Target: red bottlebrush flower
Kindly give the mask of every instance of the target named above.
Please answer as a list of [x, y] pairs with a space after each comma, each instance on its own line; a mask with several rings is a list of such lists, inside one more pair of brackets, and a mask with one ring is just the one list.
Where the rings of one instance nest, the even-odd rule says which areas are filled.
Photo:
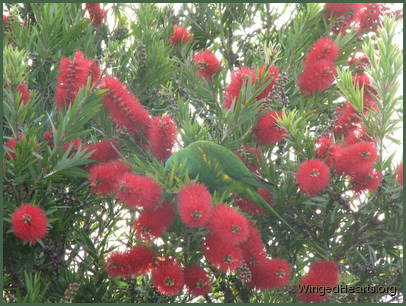
[[264, 188], [258, 188], [258, 192], [261, 196], [270, 206], [275, 207], [274, 199], [272, 195], [269, 190], [268, 190]]
[[108, 90], [107, 94], [102, 101], [108, 111], [114, 122], [114, 123], [127, 129], [127, 130], [133, 138], [137, 139], [144, 134], [150, 120], [149, 112], [142, 106], [137, 98], [131, 94], [125, 86], [116, 78], [109, 76], [105, 76], [101, 82], [100, 88]]
[[353, 190], [357, 192], [367, 191], [372, 192], [372, 191], [376, 191], [380, 185], [382, 180], [382, 176], [380, 171], [378, 172], [373, 169], [371, 169], [365, 174], [357, 174], [352, 177], [351, 176], [352, 190]]
[[21, 141], [22, 137], [23, 136], [20, 136], [18, 141], [15, 139], [11, 139], [7, 140], [6, 145], [6, 146], [9, 150], [10, 151], [6, 153], [9, 155], [5, 158], [7, 159], [12, 158], [10, 159], [16, 160], [16, 155], [15, 150], [16, 148], [16, 144]]
[[170, 260], [166, 259], [166, 260], [160, 262], [157, 267], [152, 270], [152, 276], [151, 276], [154, 287], [162, 294], [169, 296], [176, 295], [183, 288], [184, 282], [184, 277], [182, 269], [178, 263], [174, 260]]
[[171, 156], [173, 147], [175, 143], [177, 134], [177, 129], [176, 124], [173, 119], [169, 116], [157, 116], [152, 118], [148, 127], [147, 133], [147, 137], [150, 149], [155, 158], [161, 161], [164, 161]]
[[30, 99], [30, 95], [27, 86], [25, 84], [21, 84], [17, 87], [17, 91], [20, 93], [21, 97], [19, 103], [19, 104], [23, 104], [23, 105]]
[[234, 71], [231, 76], [231, 83], [227, 86], [225, 95], [224, 106], [227, 109], [231, 108], [233, 101], [237, 101], [241, 90], [242, 86], [247, 84], [249, 79], [252, 78], [252, 85], [256, 82], [264, 83], [264, 82], [272, 80], [268, 87], [263, 90], [256, 98], [258, 100], [262, 99], [266, 97], [271, 93], [273, 88], [277, 81], [279, 76], [279, 72], [278, 68], [274, 66], [270, 67], [265, 76], [263, 72], [264, 66], [259, 68], [258, 75], [258, 81], [256, 75], [257, 71], [249, 67], [243, 67]]
[[364, 32], [376, 31], [377, 29], [381, 24], [382, 23], [381, 18], [387, 10], [387, 8], [381, 3], [365, 3], [365, 8], [360, 12], [359, 17], [359, 30], [361, 33]]
[[105, 10], [100, 8], [100, 3], [86, 3], [85, 5], [85, 9], [88, 10], [90, 18], [92, 19], [92, 23], [93, 27], [99, 27], [102, 23], [103, 19], [107, 18], [106, 17], [106, 12]]
[[179, 25], [174, 25], [173, 30], [173, 34], [169, 40], [169, 42], [173, 44], [184, 43], [190, 42], [193, 38], [192, 34], [185, 28]]
[[127, 254], [131, 273], [133, 275], [140, 275], [146, 273], [152, 269], [153, 263], [155, 259], [155, 253], [147, 247], [141, 246], [134, 246], [126, 252], [126, 256]]
[[371, 137], [363, 127], [355, 126], [347, 130], [344, 136], [344, 145], [346, 146], [357, 143], [361, 141], [370, 141]]
[[124, 174], [132, 170], [124, 163], [120, 161], [112, 161], [107, 163], [92, 165], [89, 169], [89, 183], [92, 189], [92, 192], [98, 194], [107, 194], [111, 193], [115, 191], [117, 187], [118, 179]]
[[52, 130], [49, 130], [44, 133], [42, 138], [46, 141], [51, 149], [54, 147], [53, 137], [53, 133]]
[[219, 73], [222, 69], [221, 63], [216, 57], [213, 52], [209, 51], [211, 50], [206, 49], [206, 50], [199, 52], [195, 53], [193, 56], [193, 60], [195, 64], [196, 65], [200, 68], [197, 72], [200, 76], [210, 81], [215, 74]]
[[[59, 110], [73, 103], [81, 87], [83, 87], [87, 84], [87, 80], [91, 73], [91, 67], [95, 64], [93, 60], [86, 58], [82, 52], [78, 50], [75, 53], [74, 58], [72, 61], [65, 57], [61, 58], [59, 69], [59, 73], [57, 77], [57, 85], [55, 95], [55, 99], [57, 103], [57, 109]], [[92, 79], [93, 84], [95, 80]]]
[[258, 229], [253, 222], [249, 222], [249, 233], [247, 239], [238, 245], [241, 249], [244, 261], [249, 267], [255, 265], [261, 261], [266, 258], [266, 251], [264, 243], [262, 241], [261, 236]]
[[242, 149], [234, 153], [236, 153], [236, 154], [239, 158], [246, 166], [251, 172], [256, 173], [258, 170], [258, 160], [261, 159], [262, 151], [260, 148], [256, 148], [248, 145], [244, 145]]
[[117, 197], [121, 200], [127, 205], [131, 207], [139, 207], [150, 208], [154, 207], [160, 203], [162, 192], [162, 187], [150, 177], [146, 176], [139, 175], [131, 173], [126, 173], [121, 176], [118, 182], [117, 191]]
[[319, 159], [325, 159], [329, 157], [331, 153], [331, 150], [333, 145], [333, 141], [330, 134], [322, 136], [316, 141], [315, 148], [316, 152]]
[[40, 207], [31, 205], [30, 203], [26, 203], [19, 206], [13, 213], [11, 217], [11, 227], [16, 237], [25, 241], [32, 243], [36, 243], [40, 239], [44, 238], [47, 233], [48, 220], [43, 211]]
[[304, 63], [305, 66], [312, 64], [321, 60], [327, 60], [333, 63], [337, 59], [338, 55], [339, 49], [338, 45], [330, 38], [326, 37], [321, 37], [317, 42], [312, 45], [309, 51], [306, 56]]
[[315, 196], [322, 190], [327, 187], [330, 177], [330, 173], [329, 169], [326, 164], [322, 161], [317, 159], [312, 159], [303, 162], [299, 167], [295, 175], [297, 183], [302, 191], [311, 196]]
[[192, 265], [184, 268], [184, 273], [185, 283], [190, 293], [196, 296], [203, 296], [209, 293], [210, 289], [211, 289], [210, 282], [207, 272], [204, 269], [197, 265]]
[[223, 272], [231, 271], [235, 270], [243, 264], [243, 260], [242, 255], [240, 248], [232, 244], [227, 241], [219, 240], [218, 237], [212, 235], [212, 236], [207, 237], [203, 247], [204, 249], [204, 254], [210, 265], [219, 270]]
[[338, 114], [337, 115], [334, 125], [334, 129], [335, 133], [340, 134], [338, 135], [345, 133], [355, 125], [360, 122], [360, 120], [357, 116], [357, 112], [350, 102], [346, 102], [345, 101], [342, 107], [337, 107], [336, 110]]
[[303, 72], [299, 75], [298, 85], [304, 94], [313, 94], [324, 90], [331, 86], [334, 80], [337, 73], [334, 65], [331, 61], [325, 60], [321, 60], [305, 66]]
[[131, 273], [130, 269], [128, 253], [124, 252], [115, 251], [114, 253], [113, 251], [105, 261], [104, 268], [108, 274], [112, 277], [123, 277], [127, 278], [131, 277]]
[[[321, 287], [333, 287], [337, 285], [339, 281], [340, 273], [337, 265], [333, 262], [324, 260], [322, 261], [314, 262], [310, 267], [309, 273], [300, 280], [299, 284], [298, 297], [301, 302], [319, 302], [323, 301], [329, 297], [329, 293], [322, 295], [316, 290], [309, 290], [306, 293], [306, 286]], [[302, 290], [299, 290], [301, 286]]]
[[403, 188], [403, 163], [402, 161], [396, 169], [396, 180]]
[[114, 160], [118, 158], [119, 156], [118, 152], [116, 150], [120, 151], [120, 148], [118, 144], [115, 140], [109, 139], [105, 139], [95, 144], [87, 146], [87, 152], [91, 152], [91, 151], [95, 150], [89, 158], [89, 159], [100, 162], [106, 162]]
[[278, 142], [286, 136], [286, 130], [280, 128], [277, 124], [277, 118], [281, 118], [282, 115], [281, 112], [274, 111], [270, 111], [260, 117], [259, 117], [258, 121], [253, 131], [260, 145], [268, 146]]
[[356, 175], [366, 174], [369, 169], [373, 168], [377, 158], [377, 152], [375, 144], [372, 142], [359, 142], [341, 149], [335, 154], [334, 159], [334, 167], [337, 173], [341, 174]]
[[223, 204], [219, 204], [213, 208], [211, 217], [208, 226], [211, 234], [217, 238], [232, 244], [237, 244], [241, 242], [247, 238], [249, 232], [247, 219], [239, 212], [233, 208]]
[[339, 17], [345, 15], [348, 11], [352, 11], [356, 13], [365, 5], [362, 3], [326, 3], [325, 8], [326, 13], [328, 16], [332, 16]]
[[191, 183], [181, 188], [177, 195], [178, 199], [179, 214], [183, 222], [189, 227], [201, 227], [206, 225], [211, 215], [212, 209], [212, 199], [210, 194], [205, 185], [195, 183]]
[[158, 207], [152, 208], [148, 208], [144, 210], [134, 224], [134, 228], [136, 232], [136, 236], [140, 239], [149, 242], [156, 238], [160, 237], [172, 224], [175, 217], [174, 209], [170, 203], [164, 203]]
[[252, 278], [248, 286], [261, 290], [266, 290], [278, 288], [282, 288], [288, 284], [291, 274], [291, 267], [287, 261], [283, 259], [278, 258], [270, 259], [265, 258], [257, 264], [250, 267]]

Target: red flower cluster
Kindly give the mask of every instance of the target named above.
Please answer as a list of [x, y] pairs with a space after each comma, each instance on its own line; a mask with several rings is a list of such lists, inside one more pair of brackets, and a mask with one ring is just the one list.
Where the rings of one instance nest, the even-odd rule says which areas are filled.
[[364, 3], [326, 3], [325, 8], [326, 16], [336, 18], [340, 17], [345, 18], [343, 22], [335, 28], [332, 29], [335, 34], [337, 34], [340, 32], [344, 32], [354, 21], [358, 20], [360, 11], [365, 5]]
[[129, 92], [129, 90], [117, 79], [110, 76], [106, 76], [101, 80], [100, 88], [109, 90], [102, 101], [116, 125], [123, 127], [128, 131], [133, 138], [138, 139], [141, 135], [145, 135], [146, 130], [151, 119], [150, 120], [149, 112], [142, 106], [137, 98]]
[[183, 288], [184, 284], [184, 275], [182, 269], [178, 263], [174, 260], [170, 259], [166, 259], [161, 261], [152, 271], [152, 281], [156, 289], [161, 293], [168, 296], [175, 295]]
[[352, 67], [353, 67], [357, 75], [358, 74], [362, 74], [365, 70], [370, 64], [369, 58], [364, 53], [356, 52], [349, 61], [348, 64]]
[[300, 165], [295, 175], [296, 181], [299, 186], [301, 190], [310, 196], [314, 196], [318, 194], [322, 190], [327, 187], [330, 177], [330, 172], [328, 167], [323, 161], [316, 159], [310, 159], [312, 160], [305, 161]]
[[117, 198], [123, 201], [127, 205], [131, 207], [137, 207], [152, 208], [157, 206], [160, 202], [162, 194], [162, 187], [150, 177], [131, 173], [125, 173], [118, 179], [117, 194]]
[[43, 211], [40, 207], [31, 205], [30, 203], [26, 203], [19, 206], [14, 212], [11, 217], [11, 227], [16, 237], [25, 241], [32, 243], [36, 243], [40, 239], [44, 238], [47, 233], [48, 220]]
[[143, 246], [133, 246], [133, 247], [123, 252], [118, 251], [111, 253], [109, 257], [105, 260], [105, 269], [108, 274], [112, 277], [118, 277], [129, 278], [143, 274], [148, 272], [151, 270], [153, 263], [155, 259], [155, 255], [153, 251]]
[[161, 161], [164, 161], [171, 156], [173, 147], [175, 143], [177, 134], [177, 129], [176, 124], [173, 119], [169, 116], [157, 116], [153, 117], [149, 124], [147, 131], [147, 138], [150, 150], [155, 158]]
[[285, 137], [287, 131], [281, 128], [277, 125], [277, 119], [281, 118], [282, 114], [281, 112], [271, 110], [263, 115], [259, 117], [258, 121], [255, 126], [253, 131], [260, 145], [268, 146], [278, 142]]
[[105, 139], [101, 141], [92, 145], [87, 146], [87, 152], [91, 152], [91, 151], [95, 150], [89, 158], [90, 159], [99, 162], [108, 162], [117, 159], [119, 156], [118, 150], [119, 152], [120, 148], [120, 147], [116, 141], [111, 139]]
[[256, 73], [257, 74], [256, 70], [249, 67], [243, 67], [234, 71], [231, 76], [231, 83], [227, 86], [225, 94], [224, 107], [229, 110], [234, 102], [237, 102], [241, 90], [243, 86], [243, 84], [245, 87], [251, 77], [252, 80], [252, 85], [258, 82], [260, 85], [266, 82], [271, 81], [267, 88], [266, 88], [256, 97], [257, 101], [266, 97], [271, 93], [273, 88], [277, 81], [279, 76], [279, 71], [277, 67], [273, 66], [269, 68], [267, 72], [264, 73], [264, 66], [259, 68], [258, 75], [258, 81]]
[[239, 246], [242, 252], [243, 258], [246, 264], [250, 267], [254, 266], [260, 262], [266, 259], [266, 251], [265, 246], [262, 241], [260, 233], [258, 229], [255, 224], [249, 221], [248, 223], [249, 231], [248, 235], [246, 240], [242, 242]]
[[21, 97], [19, 103], [19, 104], [23, 104], [23, 105], [30, 99], [30, 95], [28, 89], [26, 85], [22, 83], [17, 87], [17, 91], [20, 93]]
[[107, 18], [106, 17], [106, 11], [100, 7], [100, 3], [86, 3], [85, 5], [85, 9], [87, 10], [92, 21], [93, 28], [94, 27], [99, 27], [102, 23], [103, 19]]
[[[243, 198], [237, 197], [235, 200], [235, 204], [243, 211], [248, 213], [254, 216], [255, 215], [260, 215], [263, 213], [263, 209], [259, 207], [254, 203], [250, 201]], [[272, 196], [269, 191], [264, 188], [258, 188], [257, 190], [258, 194], [262, 196], [262, 197], [267, 203], [273, 207], [275, 207], [274, 200]]]
[[113, 192], [116, 190], [119, 178], [124, 174], [132, 170], [124, 163], [120, 161], [112, 161], [108, 162], [91, 166], [89, 170], [89, 183], [92, 189], [92, 192], [98, 194], [108, 194]]
[[209, 278], [206, 271], [198, 265], [192, 265], [184, 268], [184, 275], [185, 283], [190, 293], [196, 296], [203, 296], [209, 293], [211, 287]]
[[93, 84], [100, 76], [100, 69], [96, 62], [90, 59], [86, 58], [82, 52], [78, 50], [75, 53], [73, 60], [63, 57], [60, 62], [59, 71], [57, 78], [57, 85], [55, 95], [55, 99], [57, 103], [57, 109], [61, 109], [73, 103], [81, 87], [86, 85], [88, 77], [91, 76]]
[[221, 63], [216, 57], [213, 52], [212, 52], [208, 49], [205, 50], [200, 52], [195, 53], [193, 56], [193, 60], [195, 64], [195, 65], [199, 67], [199, 69], [197, 72], [200, 76], [210, 81], [215, 74], [219, 73], [222, 69]]
[[322, 37], [314, 44], [313, 44], [306, 56], [304, 62], [304, 71], [299, 75], [298, 85], [304, 94], [313, 94], [324, 90], [331, 86], [337, 73], [335, 68], [334, 63], [338, 56], [339, 48], [335, 42], [329, 38]]
[[212, 211], [212, 198], [205, 185], [195, 183], [191, 183], [181, 188], [177, 195], [178, 199], [179, 214], [182, 220], [186, 226], [191, 227], [201, 227], [206, 225], [211, 215]]
[[[340, 272], [336, 263], [330, 261], [322, 260], [324, 261], [313, 262], [310, 267], [309, 273], [302, 278], [299, 283], [299, 286], [329, 287], [333, 287], [337, 285], [339, 281], [340, 276]], [[298, 297], [301, 302], [320, 302], [325, 300], [328, 298], [329, 294], [322, 295], [315, 290], [311, 292], [306, 292], [306, 290], [298, 290]]]
[[381, 17], [388, 12], [388, 8], [382, 3], [365, 3], [364, 8], [360, 11], [359, 16], [359, 33], [370, 32], [375, 32], [382, 22]]
[[171, 203], [164, 202], [163, 204], [156, 207], [150, 207], [143, 210], [140, 214], [138, 218], [134, 223], [134, 227], [136, 234], [138, 238], [147, 242], [151, 242], [155, 238], [161, 237], [172, 224], [175, 217], [174, 209]]
[[243, 215], [233, 208], [229, 206], [223, 204], [219, 204], [214, 207], [212, 211], [212, 215], [208, 225], [209, 230], [211, 235], [217, 238], [216, 239], [236, 245], [238, 244], [247, 238], [249, 232], [247, 219]]
[[290, 279], [291, 273], [291, 267], [287, 261], [283, 259], [277, 258], [270, 259], [266, 258], [251, 267], [251, 272], [252, 278], [250, 282], [249, 281], [249, 286], [261, 290], [268, 290], [272, 289], [281, 288], [287, 285]]
[[207, 237], [203, 246], [204, 255], [210, 264], [212, 266], [223, 272], [234, 271], [243, 264], [243, 258], [241, 250], [238, 246], [230, 243], [226, 241], [217, 239], [218, 238], [212, 235]]
[[363, 111], [366, 112], [370, 110], [378, 111], [378, 108], [375, 101], [373, 97], [374, 97], [378, 98], [376, 90], [372, 87], [370, 86], [371, 82], [370, 78], [364, 73], [360, 73], [353, 76], [353, 83], [358, 85], [360, 87], [364, 88], [364, 99], [363, 101], [364, 107]]
[[174, 25], [173, 30], [173, 35], [170, 37], [169, 42], [172, 44], [185, 43], [190, 42], [193, 38], [192, 34], [185, 28], [179, 25]]
[[396, 181], [400, 183], [399, 184], [403, 187], [403, 162], [401, 162], [397, 168], [396, 171]]

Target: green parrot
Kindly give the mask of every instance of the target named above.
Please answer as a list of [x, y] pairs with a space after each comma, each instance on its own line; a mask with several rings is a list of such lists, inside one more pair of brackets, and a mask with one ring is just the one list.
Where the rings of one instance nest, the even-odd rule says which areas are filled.
[[169, 170], [177, 165], [184, 166], [190, 177], [196, 179], [207, 186], [211, 192], [215, 192], [222, 194], [226, 191], [239, 194], [244, 198], [254, 203], [263, 209], [270, 210], [284, 223], [294, 232], [294, 229], [265, 200], [257, 193], [257, 188], [263, 188], [270, 189], [273, 184], [267, 182], [253, 174], [238, 157], [230, 150], [222, 146], [209, 141], [196, 141], [174, 154], [166, 161], [165, 168]]

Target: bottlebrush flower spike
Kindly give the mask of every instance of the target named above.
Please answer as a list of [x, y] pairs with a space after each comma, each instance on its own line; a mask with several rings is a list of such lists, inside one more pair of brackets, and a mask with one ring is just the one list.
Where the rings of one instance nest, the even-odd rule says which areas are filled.
[[107, 273], [112, 277], [119, 277], [130, 278], [131, 274], [128, 254], [125, 252], [115, 251], [114, 253], [113, 251], [105, 261], [104, 268]]
[[272, 80], [268, 87], [263, 90], [256, 98], [257, 100], [262, 99], [268, 96], [272, 91], [275, 84], [278, 79], [279, 75], [279, 69], [275, 66], [270, 67], [268, 71], [264, 75], [264, 66], [259, 68], [258, 75], [258, 81], [256, 74], [257, 74], [256, 70], [249, 67], [243, 67], [234, 71], [231, 76], [231, 83], [227, 86], [225, 94], [224, 107], [227, 109], [231, 108], [233, 101], [238, 99], [242, 86], [247, 84], [249, 79], [252, 78], [252, 85], [256, 82], [264, 82]]
[[150, 177], [131, 173], [126, 173], [121, 176], [118, 182], [117, 189], [117, 198], [123, 201], [127, 206], [134, 207], [139, 207], [150, 208], [154, 207], [158, 205], [161, 199], [162, 193], [162, 187]]
[[334, 160], [334, 168], [337, 173], [351, 175], [351, 176], [356, 175], [366, 174], [375, 164], [377, 157], [377, 150], [375, 144], [372, 142], [360, 142], [343, 148], [337, 152], [333, 158]]
[[353, 126], [352, 128], [348, 129], [345, 133], [343, 146], [346, 146], [354, 144], [363, 141], [371, 141], [371, 135], [369, 135], [367, 131], [361, 126]]
[[92, 83], [96, 82], [95, 75], [91, 74], [92, 66], [96, 65], [94, 61], [85, 57], [83, 53], [79, 50], [75, 52], [74, 58], [72, 61], [65, 57], [61, 58], [59, 69], [59, 73], [57, 77], [57, 85], [55, 95], [55, 100], [57, 103], [57, 109], [59, 110], [73, 103], [81, 87], [84, 87], [87, 83], [88, 76], [92, 76]]
[[192, 265], [184, 268], [184, 273], [185, 283], [190, 293], [196, 296], [203, 296], [209, 293], [210, 289], [211, 289], [210, 282], [209, 278], [206, 271], [198, 265]]
[[247, 238], [249, 232], [247, 219], [239, 212], [233, 208], [223, 204], [219, 204], [213, 208], [212, 213], [210, 220], [208, 224], [208, 228], [212, 236], [215, 236], [217, 239], [225, 241], [232, 244], [237, 244], [241, 242]]
[[193, 56], [193, 63], [200, 68], [197, 72], [200, 76], [210, 81], [215, 74], [219, 73], [222, 69], [221, 62], [216, 58], [215, 54], [208, 49], [205, 50], [200, 52], [195, 53]]
[[119, 152], [120, 148], [118, 144], [115, 140], [109, 139], [105, 139], [97, 143], [90, 145], [87, 146], [87, 152], [96, 151], [88, 158], [90, 159], [99, 162], [106, 162], [111, 161], [117, 159], [119, 156], [118, 150]]
[[137, 276], [149, 272], [152, 268], [155, 257], [156, 256], [154, 252], [148, 248], [144, 246], [134, 246], [125, 253], [128, 257], [129, 267], [132, 276]]
[[19, 206], [13, 213], [11, 217], [11, 227], [13, 231], [15, 236], [22, 240], [27, 241], [31, 243], [36, 243], [40, 239], [44, 238], [47, 233], [48, 228], [48, 220], [43, 211], [40, 207], [31, 205], [30, 203], [26, 203]]
[[346, 101], [343, 105], [342, 107], [337, 107], [336, 110], [338, 114], [337, 115], [334, 125], [334, 132], [339, 135], [341, 134], [345, 134], [348, 130], [352, 129], [354, 126], [360, 122], [360, 120], [357, 115], [358, 114], [357, 112], [350, 102]]
[[255, 265], [250, 267], [252, 278], [248, 286], [261, 290], [267, 290], [285, 287], [288, 283], [291, 275], [291, 267], [287, 261], [283, 259], [277, 258], [270, 259], [266, 258]]
[[396, 169], [396, 180], [403, 188], [403, 163], [402, 161]]
[[116, 78], [110, 76], [106, 76], [101, 80], [100, 88], [109, 90], [102, 101], [116, 125], [124, 127], [130, 134], [134, 138], [138, 140], [141, 136], [143, 136], [150, 121], [149, 112], [142, 106], [137, 98], [129, 92], [129, 90]]
[[323, 91], [331, 86], [337, 74], [334, 64], [330, 61], [326, 60], [322, 60], [312, 63], [314, 64], [305, 65], [303, 72], [299, 75], [298, 85], [303, 93], [308, 95]]
[[112, 161], [107, 163], [92, 165], [89, 169], [89, 183], [91, 187], [92, 192], [98, 194], [108, 194], [113, 192], [116, 190], [119, 178], [124, 174], [132, 170], [124, 163], [120, 161]]
[[367, 57], [365, 53], [358, 52], [357, 51], [349, 61], [348, 64], [352, 67], [354, 68], [356, 74], [360, 74], [364, 72], [366, 68], [370, 66], [370, 62], [368, 57]]
[[212, 235], [207, 237], [203, 246], [205, 259], [206, 258], [211, 266], [223, 272], [234, 271], [243, 264], [243, 260], [241, 251], [239, 247], [229, 243], [229, 242], [218, 239], [218, 237]]
[[257, 122], [253, 132], [257, 139], [260, 145], [268, 146], [278, 142], [284, 138], [286, 134], [286, 130], [280, 128], [277, 124], [277, 118], [281, 118], [281, 112], [274, 111], [270, 111], [265, 114], [259, 117], [258, 122]]
[[160, 161], [164, 161], [171, 156], [173, 147], [175, 143], [177, 134], [177, 129], [176, 124], [173, 119], [169, 116], [157, 116], [152, 118], [152, 119], [149, 123], [147, 131], [147, 138], [150, 149], [154, 157]]
[[178, 200], [179, 214], [184, 224], [189, 227], [201, 227], [206, 225], [211, 215], [212, 209], [212, 200], [211, 195], [207, 189], [206, 185], [195, 183], [190, 183], [180, 189], [177, 196]]
[[339, 17], [344, 15], [349, 11], [353, 11], [354, 13], [355, 14], [359, 12], [359, 10], [365, 5], [362, 3], [326, 3], [325, 8], [326, 13], [328, 16], [332, 16]]
[[28, 89], [26, 85], [22, 83], [17, 87], [17, 91], [20, 93], [21, 97], [19, 103], [25, 105], [26, 102], [30, 99], [30, 95]]
[[157, 267], [152, 270], [152, 274], [151, 276], [154, 287], [162, 294], [169, 296], [175, 295], [180, 292], [184, 285], [184, 277], [182, 269], [178, 263], [174, 260], [170, 259], [166, 259], [160, 262]]
[[85, 9], [88, 11], [89, 15], [92, 20], [92, 23], [93, 27], [99, 27], [102, 23], [103, 19], [107, 18], [106, 17], [106, 12], [104, 9], [100, 8], [100, 3], [86, 3], [85, 5]]
[[330, 134], [326, 135], [324, 135], [319, 138], [316, 142], [315, 146], [315, 150], [319, 159], [328, 159], [331, 154], [332, 147], [334, 143]]
[[172, 224], [175, 217], [174, 209], [170, 203], [164, 203], [157, 207], [153, 208], [153, 207], [145, 209], [140, 215], [133, 225], [138, 238], [147, 242], [151, 242], [155, 238], [161, 237]]
[[172, 44], [185, 43], [190, 42], [193, 38], [192, 34], [185, 28], [179, 25], [174, 25], [173, 30], [173, 34], [169, 40], [170, 43]]
[[[337, 285], [339, 281], [340, 273], [338, 267], [334, 262], [324, 260], [322, 261], [314, 262], [310, 267], [309, 273], [302, 278], [299, 283], [299, 286], [304, 286], [303, 289], [307, 288], [305, 286], [326, 287], [333, 287]], [[328, 292], [323, 295], [320, 294], [321, 291], [317, 292], [317, 290], [312, 290], [308, 292], [304, 290], [298, 290], [297, 294], [301, 302], [320, 302], [326, 300], [329, 296]]]
[[239, 158], [246, 166], [251, 172], [256, 173], [258, 170], [258, 162], [261, 158], [262, 152], [260, 148], [256, 148], [248, 145], [244, 145], [239, 151], [235, 152], [236, 154]]
[[245, 262], [249, 267], [253, 266], [257, 264], [266, 258], [266, 251], [264, 243], [262, 241], [260, 233], [256, 225], [252, 222], [248, 222], [249, 226], [249, 232], [248, 236], [246, 240], [239, 244], [239, 246], [242, 252], [243, 258]]
[[240, 209], [241, 210], [248, 213], [252, 215], [259, 215], [263, 213], [263, 209], [259, 207], [254, 203], [250, 201], [240, 197], [237, 197], [235, 200], [235, 205], [239, 207]]
[[365, 174], [363, 173], [359, 174], [355, 174], [355, 175], [351, 177], [352, 188], [351, 189], [359, 193], [363, 191], [367, 191], [372, 192], [377, 190], [381, 184], [382, 178], [381, 172], [373, 169], [371, 169]]
[[359, 32], [363, 33], [364, 32], [372, 32], [376, 31], [379, 26], [381, 25], [382, 21], [381, 19], [384, 14], [388, 11], [388, 9], [384, 4], [380, 3], [365, 3], [365, 8], [360, 11], [359, 18]]
[[312, 64], [321, 60], [327, 60], [334, 63], [338, 56], [339, 48], [337, 44], [330, 38], [326, 37], [321, 37], [317, 42], [312, 45], [305, 58], [304, 65], [308, 65]]
[[295, 175], [297, 184], [298, 184], [301, 190], [310, 196], [314, 196], [318, 194], [322, 190], [327, 187], [330, 177], [330, 173], [329, 169], [326, 164], [322, 161], [317, 159], [310, 159], [312, 160], [305, 161], [300, 165]]

